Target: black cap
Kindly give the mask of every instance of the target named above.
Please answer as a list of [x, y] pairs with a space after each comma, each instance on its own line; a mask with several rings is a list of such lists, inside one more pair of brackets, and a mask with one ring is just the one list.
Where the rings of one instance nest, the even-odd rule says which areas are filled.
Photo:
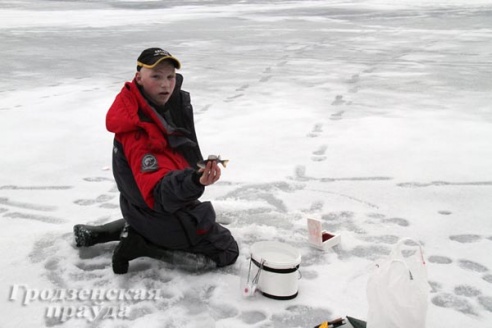
[[153, 68], [157, 65], [164, 60], [170, 60], [177, 69], [180, 69], [181, 65], [180, 62], [167, 51], [160, 48], [150, 48], [143, 51], [137, 60], [137, 70], [141, 70], [141, 67], [149, 68]]

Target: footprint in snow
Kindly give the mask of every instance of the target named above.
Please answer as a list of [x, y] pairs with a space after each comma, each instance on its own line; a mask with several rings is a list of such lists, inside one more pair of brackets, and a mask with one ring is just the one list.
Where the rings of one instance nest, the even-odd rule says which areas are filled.
[[459, 235], [453, 235], [449, 237], [452, 240], [461, 243], [472, 243], [480, 241], [482, 238], [482, 236], [474, 234], [463, 234]]
[[105, 182], [107, 181], [114, 182], [114, 179], [109, 178], [105, 177], [89, 177], [82, 179], [89, 182]]
[[334, 100], [331, 104], [333, 106], [339, 106], [347, 102], [344, 99], [343, 101], [343, 96], [341, 95], [336, 95], [335, 99]]
[[320, 307], [314, 307], [303, 305], [290, 305], [285, 308], [285, 311], [278, 313], [273, 314], [272, 318], [273, 328], [296, 327], [312, 327], [321, 323], [333, 317], [332, 313], [329, 309]]
[[470, 315], [477, 315], [477, 312], [475, 308], [467, 298], [458, 296], [454, 294], [448, 293], [441, 293], [431, 298], [431, 302], [435, 305], [439, 307], [455, 309], [453, 310], [464, 313]]
[[343, 116], [343, 114], [346, 112], [343, 110], [341, 111], [339, 111], [335, 113], [330, 116], [330, 120], [341, 120]]
[[316, 123], [318, 124], [315, 124], [312, 130], [307, 136], [312, 138], [317, 137], [323, 132], [323, 125], [320, 123]]
[[429, 256], [428, 260], [430, 263], [441, 264], [450, 264], [454, 261], [450, 258], [445, 256], [433, 255], [431, 256]]
[[264, 313], [259, 311], [243, 311], [239, 316], [240, 320], [245, 323], [249, 325], [253, 325], [265, 320], [268, 316]]
[[408, 227], [410, 224], [408, 220], [403, 218], [398, 218], [394, 217], [396, 218], [392, 218], [384, 219], [381, 221], [384, 223], [389, 223], [398, 225], [404, 227]]
[[115, 197], [116, 196], [112, 195], [103, 194], [98, 196], [94, 199], [83, 199], [75, 200], [74, 203], [81, 206], [90, 206], [96, 204], [102, 204], [99, 206], [104, 207], [115, 208], [114, 206], [118, 207], [118, 205], [114, 204], [112, 204], [106, 205], [107, 202], [115, 198]]
[[485, 281], [492, 284], [492, 274], [486, 274], [481, 278]]
[[19, 219], [24, 219], [43, 222], [44, 223], [57, 224], [61, 224], [65, 222], [67, 222], [63, 219], [57, 218], [56, 217], [40, 215], [27, 213], [13, 212], [9, 212], [3, 215], [3, 216], [8, 218]]
[[460, 260], [458, 260], [458, 266], [463, 269], [470, 271], [481, 273], [488, 272], [488, 268], [485, 266], [479, 263], [473, 261], [462, 259]]
[[482, 292], [476, 288], [472, 286], [464, 285], [459, 285], [454, 288], [454, 293], [459, 296], [469, 297], [473, 297], [478, 296], [482, 294]]

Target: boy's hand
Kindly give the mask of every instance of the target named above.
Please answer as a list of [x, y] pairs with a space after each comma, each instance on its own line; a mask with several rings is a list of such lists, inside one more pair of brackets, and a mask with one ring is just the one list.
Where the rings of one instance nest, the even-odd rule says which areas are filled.
[[207, 186], [213, 184], [220, 179], [221, 171], [218, 165], [217, 166], [217, 161], [208, 161], [205, 167], [205, 168], [199, 170], [202, 174], [199, 180], [199, 181], [202, 185]]

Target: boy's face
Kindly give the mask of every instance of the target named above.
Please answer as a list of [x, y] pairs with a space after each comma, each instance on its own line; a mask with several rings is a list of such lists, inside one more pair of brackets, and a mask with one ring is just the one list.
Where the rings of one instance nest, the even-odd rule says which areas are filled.
[[141, 70], [136, 73], [136, 80], [139, 85], [142, 86], [145, 96], [157, 105], [163, 106], [169, 99], [175, 87], [176, 81], [176, 77], [175, 68], [173, 64], [165, 60], [152, 69], [142, 67]]

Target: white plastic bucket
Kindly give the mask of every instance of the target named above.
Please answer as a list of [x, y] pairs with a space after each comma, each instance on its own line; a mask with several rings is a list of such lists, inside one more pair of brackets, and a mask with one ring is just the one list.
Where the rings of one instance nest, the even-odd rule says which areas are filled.
[[295, 298], [298, 293], [298, 282], [300, 275], [298, 270], [301, 260], [301, 254], [296, 248], [284, 243], [268, 241], [254, 243], [250, 248], [252, 265], [250, 274], [255, 277], [258, 273], [258, 282], [257, 289], [265, 296], [275, 299], [286, 300]]

